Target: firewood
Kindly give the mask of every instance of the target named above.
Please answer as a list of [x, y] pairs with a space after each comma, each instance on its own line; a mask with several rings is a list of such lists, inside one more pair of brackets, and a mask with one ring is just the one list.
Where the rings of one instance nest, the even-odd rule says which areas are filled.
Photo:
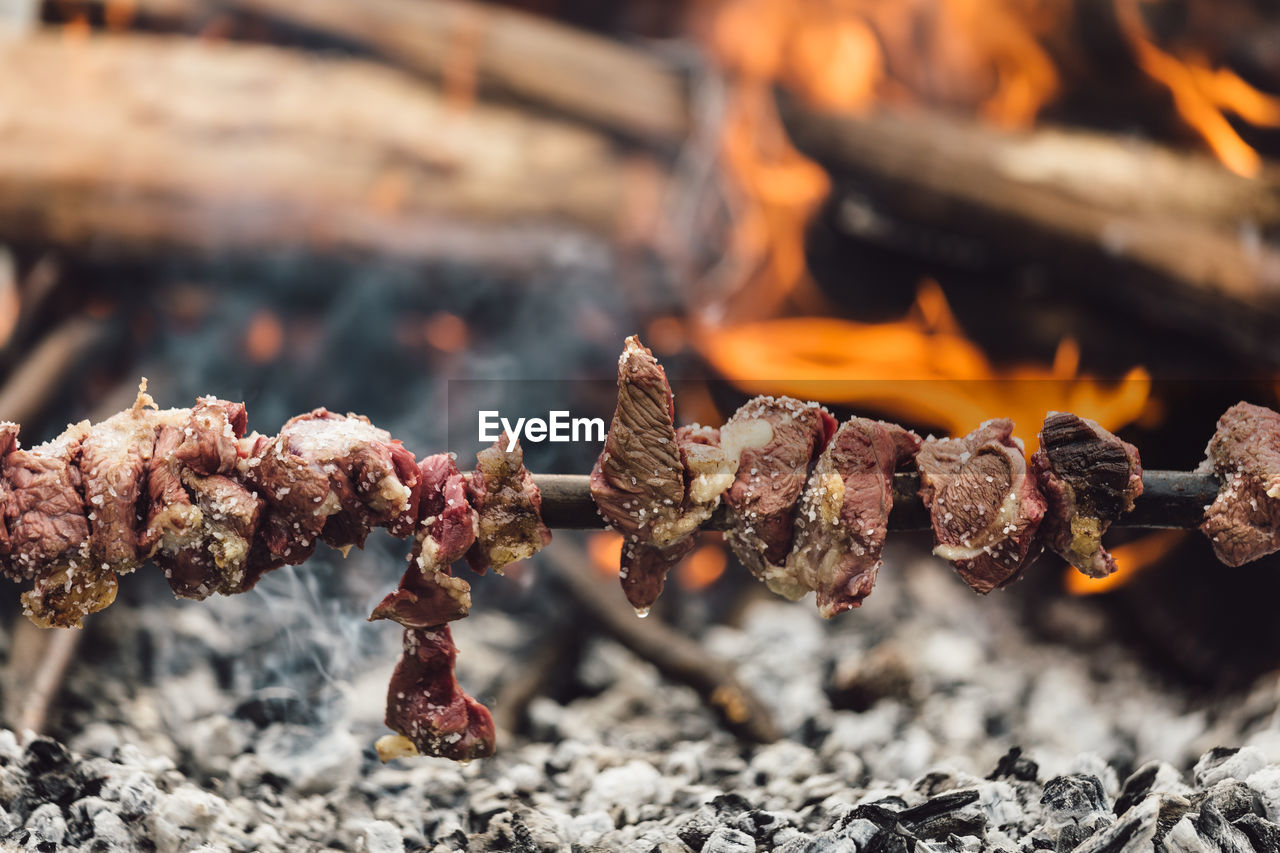
[[54, 245], [83, 253], [136, 255], [167, 249], [201, 252], [298, 248], [319, 253], [370, 253], [410, 259], [453, 258], [512, 264], [561, 244], [567, 230], [611, 236], [619, 224], [629, 174], [609, 140], [591, 130], [481, 103], [456, 111], [429, 84], [378, 64], [243, 44], [214, 44], [169, 37], [105, 36], [74, 38], [48, 34], [0, 45], [0, 62], [11, 71], [0, 78], [0, 112], [6, 116], [4, 149], [0, 154], [0, 235], [15, 244]]
[[212, 4], [204, 0], [186, 0], [194, 6], [251, 13], [360, 45], [398, 66], [438, 79], [451, 74], [451, 65], [472, 66], [480, 90], [507, 94], [524, 102], [542, 104], [573, 117], [647, 141], [679, 142], [687, 130], [687, 108], [680, 76], [652, 54], [524, 12], [466, 0], [365, 0], [355, 4], [341, 0], [310, 0], [304, 4], [287, 0], [229, 0]]
[[[1096, 290], [1099, 298], [1128, 303], [1134, 308], [1228, 340], [1235, 348], [1277, 364], [1280, 351], [1272, 331], [1280, 317], [1280, 249], [1261, 234], [1280, 222], [1280, 171], [1269, 169], [1258, 180], [1238, 177], [1205, 156], [1175, 151], [1153, 143], [1108, 134], [1045, 128], [1016, 133], [924, 111], [899, 114], [879, 113], [863, 116], [825, 114], [792, 104], [786, 111], [787, 125], [800, 149], [832, 170], [841, 194], [878, 215], [969, 238], [1012, 260], [1049, 263]], [[860, 238], [876, 240], [883, 227], [859, 228], [859, 216], [846, 217], [846, 228]]]

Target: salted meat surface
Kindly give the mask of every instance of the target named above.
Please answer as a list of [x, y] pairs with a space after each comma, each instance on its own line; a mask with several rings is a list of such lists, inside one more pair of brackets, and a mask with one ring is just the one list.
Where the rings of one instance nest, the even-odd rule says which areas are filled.
[[669, 572], [694, 546], [692, 535], [719, 504], [721, 493], [731, 484], [736, 466], [719, 447], [719, 431], [695, 426], [676, 429], [674, 422], [674, 399], [664, 369], [636, 336], [627, 337], [618, 364], [618, 401], [603, 449], [594, 466], [590, 480], [591, 494], [601, 515], [624, 539], [619, 576], [627, 600], [638, 610], [646, 613], [659, 596]]
[[[239, 443], [248, 422], [243, 405], [204, 396], [178, 424], [166, 423], [158, 429], [147, 477], [148, 514], [141, 541], [162, 571], [175, 595], [186, 598], [202, 599], [214, 593], [230, 594], [241, 591], [264, 502], [238, 479]], [[184, 410], [171, 410], [163, 414], [168, 422]]]
[[389, 619], [407, 627], [430, 628], [467, 616], [471, 604], [470, 587], [467, 582], [451, 575], [450, 565], [463, 557], [476, 540], [478, 532], [478, 516], [467, 500], [467, 477], [458, 470], [452, 454], [437, 454], [423, 459], [420, 464], [420, 518], [409, 566], [396, 590], [388, 595], [374, 610], [370, 620]]
[[415, 458], [386, 432], [359, 415], [339, 415], [320, 408], [289, 420], [276, 437], [255, 436], [239, 467], [242, 476], [266, 502], [261, 537], [263, 548], [253, 559], [254, 570], [246, 580], [250, 587], [263, 572], [281, 564], [300, 564], [312, 554], [318, 539], [338, 548], [361, 546], [374, 526], [384, 526], [397, 536], [409, 535], [416, 520], [416, 497], [419, 472]]
[[90, 530], [91, 559], [118, 574], [134, 571], [148, 555], [140, 546], [142, 534], [138, 513], [138, 506], [146, 486], [158, 428], [157, 412], [145, 407], [149, 399], [141, 392], [133, 407], [92, 426], [82, 443], [79, 465]]
[[1141, 461], [1137, 449], [1093, 421], [1066, 412], [1049, 412], [1040, 433], [1040, 446], [1031, 459], [1048, 507], [1041, 528], [1047, 546], [1084, 574], [1098, 579], [1117, 571], [1114, 559], [1102, 544], [1102, 537], [1113, 522], [1131, 509], [1143, 490]]
[[1210, 540], [1218, 558], [1227, 565], [1239, 566], [1280, 549], [1280, 413], [1242, 401], [1232, 407], [1219, 419], [1216, 431], [1208, 446], [1205, 465], [1217, 473], [1221, 483], [1219, 493], [1207, 511], [1200, 529]]
[[469, 565], [476, 571], [482, 573], [491, 567], [500, 572], [507, 565], [532, 556], [551, 542], [552, 534], [541, 518], [541, 496], [531, 474], [523, 465], [523, 452], [518, 440], [511, 451], [506, 450], [509, 440], [504, 431], [495, 444], [477, 453], [477, 464], [468, 481], [467, 498], [477, 514], [477, 539], [465, 554]]
[[[0, 572], [14, 580], [25, 580], [33, 575], [31, 567], [18, 565], [12, 561], [11, 540], [6, 515], [11, 485], [7, 477], [0, 476]], [[4, 459], [14, 450], [19, 447], [18, 437], [20, 428], [15, 422], [0, 422], [0, 475], [3, 472]]]
[[457, 651], [448, 625], [435, 629], [405, 629], [402, 655], [395, 668], [389, 685], [385, 724], [411, 741], [419, 753], [462, 761], [491, 756], [495, 745], [495, 728], [489, 710], [463, 691], [456, 678], [455, 669]]
[[811, 468], [837, 430], [836, 420], [822, 407], [788, 397], [756, 397], [742, 406], [720, 430], [722, 447], [731, 443], [737, 450], [738, 464], [735, 478], [724, 498], [732, 510], [731, 528], [724, 536], [738, 559], [772, 590], [785, 596], [794, 587], [784, 564], [794, 541], [796, 512]]
[[930, 512], [936, 543], [933, 553], [952, 562], [960, 575], [976, 591], [984, 594], [1015, 581], [1027, 562], [1047, 506], [1039, 488], [1035, 470], [1026, 464], [1022, 442], [1012, 437], [1013, 422], [1005, 418], [988, 421], [963, 438], [926, 439], [916, 457], [921, 479], [920, 495]]
[[89, 516], [83, 501], [79, 459], [82, 443], [90, 428], [88, 420], [68, 427], [58, 438], [27, 450], [13, 449], [4, 458], [4, 479], [8, 485], [4, 514], [9, 537], [9, 561], [18, 577], [35, 577], [33, 589], [23, 594], [24, 613], [40, 627], [79, 627], [83, 616], [106, 607], [114, 600], [118, 585], [115, 572], [91, 561]]
[[844, 423], [821, 454], [808, 481], [797, 516], [795, 542], [786, 562], [786, 579], [778, 578], [772, 588], [793, 600], [816, 590], [819, 613], [826, 618], [860, 605], [873, 588], [881, 561], [889, 516], [893, 506], [892, 476], [898, 467], [913, 460], [920, 447], [919, 436], [895, 424], [854, 417]]

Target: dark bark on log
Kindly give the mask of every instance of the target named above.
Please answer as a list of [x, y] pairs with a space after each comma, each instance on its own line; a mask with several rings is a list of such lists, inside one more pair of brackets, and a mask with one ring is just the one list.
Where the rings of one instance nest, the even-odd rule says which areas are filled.
[[1280, 178], [1273, 167], [1254, 181], [1236, 176], [1208, 158], [1118, 136], [1043, 128], [1016, 134], [964, 120], [920, 112], [858, 116], [822, 114], [788, 103], [785, 118], [798, 147], [833, 171], [840, 194], [876, 215], [844, 217], [843, 227], [862, 240], [885, 240], [885, 218], [972, 240], [1004, 259], [1048, 266], [1056, 275], [1065, 272], [1100, 299], [1120, 303], [1144, 315], [1215, 336], [1239, 352], [1280, 365], [1280, 345], [1272, 331], [1280, 320], [1280, 247], [1262, 235], [1280, 223]]

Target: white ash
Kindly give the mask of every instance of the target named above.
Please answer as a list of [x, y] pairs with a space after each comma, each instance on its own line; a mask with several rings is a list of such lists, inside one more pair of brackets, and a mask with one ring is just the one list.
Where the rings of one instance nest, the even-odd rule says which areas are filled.
[[[703, 643], [735, 664], [773, 710], [786, 736], [774, 745], [742, 746], [722, 731], [691, 690], [675, 686], [611, 641], [591, 640], [575, 670], [582, 697], [563, 704], [547, 697], [533, 700], [527, 738], [502, 737], [497, 757], [463, 766], [436, 759], [401, 760], [382, 766], [370, 746], [382, 729], [383, 692], [397, 637], [360, 621], [367, 601], [343, 603], [300, 573], [267, 578], [263, 593], [187, 607], [117, 607], [105, 614], [117, 646], [73, 667], [55, 722], [67, 744], [0, 731], [0, 837], [9, 850], [265, 851], [576, 850], [820, 853], [824, 851], [1076, 851], [1082, 853], [1280, 850], [1280, 724], [1274, 682], [1218, 706], [1200, 706], [1150, 679], [1134, 658], [1091, 633], [1084, 652], [1037, 641], [1021, 628], [999, 594], [980, 601], [933, 559], [908, 559], [897, 553], [862, 610], [825, 623], [808, 606], [763, 599], [749, 606], [739, 625], [705, 630]], [[490, 701], [526, 652], [533, 620], [491, 610], [458, 623], [459, 678]], [[1062, 601], [1052, 618], [1069, 624], [1081, 602]]]

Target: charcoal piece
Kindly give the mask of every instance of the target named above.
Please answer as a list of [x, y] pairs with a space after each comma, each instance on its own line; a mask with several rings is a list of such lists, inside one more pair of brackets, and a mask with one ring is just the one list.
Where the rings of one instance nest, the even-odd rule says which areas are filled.
[[1104, 577], [1116, 571], [1115, 561], [1103, 546], [1101, 540], [1111, 523], [1133, 508], [1134, 499], [1143, 493], [1142, 468], [1137, 449], [1092, 421], [1069, 413], [1051, 411], [1045, 419], [1040, 435], [1040, 447], [1032, 458], [1047, 505], [1042, 530], [1048, 546], [1081, 572], [1092, 577]]
[[1230, 824], [1216, 805], [1210, 801], [1206, 801], [1201, 807], [1198, 815], [1194, 821], [1195, 828], [1200, 838], [1215, 846], [1222, 853], [1253, 853], [1253, 846], [1248, 836]]
[[997, 763], [991, 774], [987, 776], [987, 780], [1012, 779], [1027, 782], [1036, 782], [1038, 778], [1039, 767], [1037, 763], [1030, 759], [1023, 757], [1021, 748], [1016, 746], [1011, 748]]
[[819, 613], [826, 618], [860, 605], [875, 583], [893, 504], [892, 477], [898, 467], [914, 458], [921, 445], [918, 436], [896, 425], [855, 417], [843, 423], [819, 456], [806, 485], [796, 518], [794, 543], [785, 563], [785, 577], [774, 575], [770, 588], [794, 600], [815, 590]]
[[1215, 784], [1202, 795], [1204, 799], [1218, 809], [1227, 821], [1234, 822], [1248, 813], [1266, 817], [1266, 810], [1262, 797], [1245, 783], [1234, 779], [1223, 779]]
[[1114, 813], [1118, 815], [1122, 814], [1145, 799], [1151, 791], [1161, 768], [1161, 763], [1152, 761], [1146, 764], [1126, 778], [1117, 797], [1114, 808]]
[[703, 853], [756, 853], [756, 844], [754, 838], [746, 833], [727, 826], [720, 826], [712, 832], [701, 849]]
[[1159, 843], [1181, 823], [1193, 810], [1192, 804], [1185, 796], [1165, 794], [1154, 797], [1158, 802], [1156, 829], [1153, 840]]
[[1246, 779], [1266, 764], [1265, 759], [1258, 749], [1251, 747], [1215, 747], [1202, 755], [1193, 768], [1193, 776], [1198, 787], [1207, 788], [1225, 779]]
[[452, 576], [450, 566], [463, 557], [476, 541], [479, 528], [478, 516], [467, 499], [467, 477], [459, 472], [451, 454], [437, 454], [426, 458], [419, 464], [418, 505], [419, 521], [409, 565], [397, 589], [386, 597], [373, 611], [370, 620], [391, 619], [406, 627], [429, 628], [467, 616], [471, 604], [470, 587], [464, 580]]
[[899, 821], [917, 837], [933, 840], [941, 840], [953, 835], [963, 836], [968, 835], [985, 836], [987, 822], [985, 814], [980, 808], [968, 808], [978, 801], [980, 792], [975, 789], [968, 789], [940, 794], [917, 806], [904, 810], [898, 814]]
[[1252, 814], [1247, 814], [1233, 823], [1234, 827], [1243, 833], [1251, 842], [1255, 850], [1259, 852], [1280, 850], [1280, 826], [1260, 816]]
[[234, 717], [248, 721], [260, 729], [276, 723], [287, 723], [308, 726], [318, 725], [321, 721], [318, 710], [314, 704], [292, 689], [284, 687], [266, 687], [258, 690], [237, 704], [232, 713]]
[[1140, 804], [1129, 810], [1108, 827], [1099, 830], [1075, 849], [1074, 853], [1137, 853], [1149, 850], [1156, 833], [1160, 807], [1159, 797], [1149, 797]]
[[788, 397], [756, 397], [739, 408], [721, 430], [721, 446], [727, 445], [726, 433], [733, 434], [739, 460], [736, 478], [724, 497], [731, 509], [731, 526], [724, 536], [739, 560], [773, 591], [784, 596], [795, 594], [795, 583], [784, 565], [793, 543], [800, 499], [812, 467], [836, 431], [836, 421], [826, 410], [814, 403], [807, 403]]
[[1216, 431], [1208, 446], [1205, 465], [1216, 472], [1221, 482], [1219, 493], [1208, 509], [1200, 529], [1210, 540], [1218, 559], [1230, 566], [1239, 566], [1280, 549], [1280, 413], [1242, 401], [1231, 408], [1219, 419]]
[[1034, 537], [1047, 507], [1038, 487], [1035, 469], [1026, 465], [1021, 442], [1012, 437], [1013, 423], [1006, 419], [990, 420], [965, 437], [953, 439], [926, 439], [916, 460], [922, 477], [920, 494], [930, 514], [936, 542], [934, 553], [952, 562], [963, 579], [978, 593], [984, 594], [1015, 581], [1033, 554]]
[[694, 850], [702, 850], [704, 845], [713, 832], [720, 826], [721, 822], [711, 807], [703, 805], [676, 825], [675, 832], [678, 838]]
[[637, 610], [647, 611], [661, 593], [667, 573], [695, 546], [691, 537], [719, 504], [722, 492], [732, 483], [738, 459], [719, 448], [719, 431], [700, 427], [674, 428], [674, 400], [664, 369], [635, 335], [627, 338], [617, 366], [618, 400], [604, 447], [591, 472], [590, 493], [602, 517], [624, 537], [619, 579], [628, 600]]
[[1103, 784], [1096, 776], [1089, 774], [1074, 774], [1054, 777], [1045, 783], [1040, 802], [1056, 820], [1078, 822], [1087, 817], [1105, 812], [1107, 808], [1107, 800]]
[[491, 567], [500, 572], [506, 565], [531, 557], [551, 542], [552, 534], [541, 519], [541, 497], [531, 475], [523, 464], [523, 452], [518, 440], [509, 452], [506, 448], [509, 442], [505, 431], [493, 446], [477, 453], [477, 468], [472, 472], [468, 486], [468, 499], [478, 516], [476, 541], [466, 553], [466, 559], [473, 570], [482, 573]]
[[26, 784], [12, 803], [8, 804], [9, 811], [25, 817], [41, 805], [53, 803], [63, 808], [84, 797], [98, 794], [104, 780], [86, 771], [86, 766], [76, 761], [62, 744], [47, 737], [39, 737], [27, 745], [22, 762], [22, 770], [26, 778]]
[[445, 625], [435, 630], [405, 629], [402, 655], [395, 668], [389, 685], [385, 723], [410, 741], [419, 753], [458, 760], [468, 760], [492, 755], [495, 744], [495, 730], [491, 715], [485, 707], [463, 691], [455, 676], [456, 650], [449, 627]]

